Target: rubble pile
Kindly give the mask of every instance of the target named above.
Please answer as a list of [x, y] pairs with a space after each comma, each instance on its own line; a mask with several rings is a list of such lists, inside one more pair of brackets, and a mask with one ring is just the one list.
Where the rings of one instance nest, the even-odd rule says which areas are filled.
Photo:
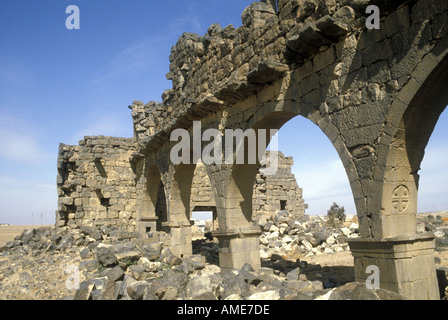
[[326, 216], [304, 216], [296, 217], [292, 215], [287, 211], [280, 211], [270, 217], [264, 216], [257, 220], [263, 231], [260, 237], [260, 248], [261, 258], [269, 259], [273, 254], [290, 255], [294, 256], [300, 254], [307, 256], [326, 254], [330, 254], [335, 252], [350, 251], [346, 239], [359, 237], [358, 226], [356, 223], [352, 223], [347, 227], [343, 226], [337, 227], [329, 225]]

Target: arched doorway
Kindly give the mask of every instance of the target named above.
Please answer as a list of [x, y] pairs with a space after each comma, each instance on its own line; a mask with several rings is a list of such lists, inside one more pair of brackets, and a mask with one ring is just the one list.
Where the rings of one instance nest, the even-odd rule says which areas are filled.
[[[215, 221], [217, 223], [215, 195], [205, 166], [200, 160], [195, 169], [192, 182], [191, 191], [190, 209], [191, 213], [191, 218], [202, 232], [215, 230]], [[207, 225], [207, 230], [205, 230], [206, 224], [210, 224], [210, 226]]]
[[292, 172], [295, 176], [298, 183], [303, 190], [303, 197], [306, 201], [308, 205], [306, 212], [310, 216], [321, 215], [326, 215], [333, 202], [343, 206], [348, 214], [356, 215], [356, 209], [352, 192], [343, 164], [331, 142], [318, 126], [309, 120], [301, 116], [296, 116], [284, 124], [280, 129], [278, 133], [278, 149], [286, 155], [293, 157], [294, 161]]
[[154, 164], [148, 168], [146, 176], [146, 181], [144, 185], [143, 195], [140, 208], [139, 209], [139, 224], [138, 228], [140, 233], [148, 233], [146, 232], [161, 230], [162, 223], [167, 221], [167, 212], [165, 190], [165, 186], [163, 182], [158, 168]]

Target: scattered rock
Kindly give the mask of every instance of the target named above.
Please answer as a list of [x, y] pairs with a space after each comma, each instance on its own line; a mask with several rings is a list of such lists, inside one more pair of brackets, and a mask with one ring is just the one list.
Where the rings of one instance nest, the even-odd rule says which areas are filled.
[[96, 260], [102, 265], [106, 267], [114, 266], [118, 261], [117, 257], [114, 254], [110, 248], [106, 247], [98, 247], [96, 253]]
[[[302, 254], [316, 255], [348, 250], [344, 238], [358, 236], [356, 224], [341, 228], [329, 228], [322, 217], [302, 218], [298, 219], [284, 211], [270, 217], [265, 217], [265, 227], [269, 226], [260, 239], [260, 251], [269, 250], [269, 257], [264, 260], [262, 269], [256, 271], [250, 264], [245, 264], [241, 269], [221, 274], [220, 269], [209, 262], [217, 260], [219, 245], [213, 240], [208, 239], [195, 243], [193, 255], [181, 258], [174, 255], [169, 248], [169, 242], [160, 241], [160, 237], [145, 238], [135, 237], [131, 234], [115, 232], [112, 237], [109, 230], [99, 230], [102, 239], [94, 240], [95, 231], [89, 228], [60, 232], [50, 228], [44, 230], [34, 229], [27, 231], [6, 245], [0, 261], [1, 299], [8, 299], [21, 297], [45, 299], [110, 300], [175, 300], [229, 300], [233, 299], [262, 300], [309, 300], [313, 299], [350, 300], [360, 299], [381, 300], [403, 299], [403, 297], [384, 290], [368, 290], [363, 284], [349, 283], [334, 269], [328, 270], [318, 265], [299, 260], [285, 260], [286, 248], [302, 250]], [[75, 290], [68, 289], [66, 282], [76, 268], [79, 272], [80, 287]], [[38, 276], [53, 270], [54, 277], [44, 280]], [[429, 224], [444, 233], [443, 226], [432, 220]], [[61, 278], [61, 267], [66, 268]], [[443, 296], [445, 288], [440, 288]], [[263, 242], [262, 238], [271, 240]]]
[[328, 300], [405, 300], [405, 298], [398, 294], [387, 290], [381, 289], [373, 290], [375, 289], [368, 289], [365, 284], [359, 283], [353, 282], [355, 283], [349, 283], [333, 290]]
[[330, 254], [334, 252], [348, 251], [349, 247], [343, 238], [354, 238], [359, 237], [357, 224], [353, 223], [348, 227], [332, 228], [327, 225], [326, 217], [315, 217], [303, 216], [297, 217], [291, 214], [287, 211], [280, 211], [270, 217], [263, 216], [259, 218], [264, 230], [260, 237], [260, 254], [262, 259], [268, 259], [274, 255], [284, 256], [302, 253], [306, 256], [311, 256], [323, 254]]
[[253, 294], [248, 297], [248, 300], [280, 300], [281, 297], [280, 296], [279, 292], [275, 290], [271, 290], [269, 291], [268, 291], [256, 293]]

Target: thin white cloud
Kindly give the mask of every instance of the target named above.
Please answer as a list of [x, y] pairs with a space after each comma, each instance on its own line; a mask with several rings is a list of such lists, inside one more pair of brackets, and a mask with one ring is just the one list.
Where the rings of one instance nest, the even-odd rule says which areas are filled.
[[112, 84], [119, 83], [125, 75], [128, 76], [132, 74], [132, 72], [139, 71], [143, 69], [149, 70], [150, 67], [159, 65], [162, 58], [166, 60], [166, 54], [169, 49], [163, 50], [161, 48], [165, 37], [161, 37], [145, 38], [136, 43], [132, 43], [125, 47], [120, 51], [113, 55], [110, 61], [106, 71], [92, 80], [92, 84], [96, 90], [107, 88]]
[[11, 161], [24, 162], [36, 162], [49, 160], [53, 155], [44, 151], [43, 144], [39, 139], [40, 135], [36, 126], [21, 120], [3, 114], [0, 123], [0, 158]]
[[418, 206], [420, 212], [428, 212], [444, 210], [448, 209], [448, 197], [446, 196], [448, 191], [448, 156], [447, 158], [448, 143], [444, 142], [437, 143], [439, 144], [430, 143], [426, 149], [426, 153], [421, 166], [419, 185], [419, 199]]
[[55, 222], [55, 212], [57, 208], [57, 200], [56, 183], [52, 184], [35, 182], [31, 181], [26, 181], [3, 175], [0, 175], [0, 222], [18, 225], [35, 223], [33, 224], [39, 224], [41, 221], [41, 214], [43, 224], [51, 224]]
[[325, 215], [334, 201], [345, 208], [347, 213], [352, 214], [356, 214], [352, 193], [344, 167], [339, 159], [335, 159], [324, 163], [315, 163], [315, 165], [310, 164], [303, 166], [293, 167], [293, 172], [299, 185], [303, 190], [303, 197], [305, 202], [309, 204], [308, 214], [315, 215]]
[[202, 29], [202, 25], [201, 25], [199, 16], [195, 12], [194, 8], [191, 6], [187, 9], [187, 13], [184, 16], [171, 19], [169, 24], [169, 28], [171, 32], [177, 34], [181, 34], [184, 32], [194, 32], [199, 33]]

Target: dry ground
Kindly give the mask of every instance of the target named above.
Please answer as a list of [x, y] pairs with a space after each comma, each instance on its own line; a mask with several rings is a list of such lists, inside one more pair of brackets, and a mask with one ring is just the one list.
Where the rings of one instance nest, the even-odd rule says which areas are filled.
[[[293, 257], [295, 258], [299, 258], [308, 262], [308, 263], [319, 264], [324, 267], [326, 266], [331, 267], [336, 266], [353, 267], [354, 263], [353, 257], [350, 252], [342, 252], [328, 255], [327, 254], [309, 257]], [[13, 240], [15, 236], [20, 235], [23, 231], [27, 229], [41, 227], [45, 226], [0, 226], [0, 246], [4, 245], [9, 241]], [[443, 251], [435, 251], [435, 257], [440, 257], [441, 263], [436, 267], [448, 267], [448, 250]], [[448, 216], [448, 211], [446, 211], [444, 215]]]
[[[0, 300], [17, 300], [21, 299], [34, 300], [57, 300], [75, 293], [67, 291], [65, 284], [67, 277], [64, 271], [69, 264], [79, 265], [81, 260], [78, 253], [72, 252], [68, 252], [62, 255], [56, 255], [44, 258], [40, 257], [34, 258], [30, 256], [25, 257], [29, 264], [24, 264], [19, 261], [14, 262], [15, 266], [10, 266], [16, 271], [10, 276], [0, 279], [0, 286], [3, 286], [0, 292]], [[293, 260], [300, 258], [301, 261], [306, 261], [310, 264], [318, 264], [322, 266], [321, 271], [314, 272], [306, 275], [310, 280], [318, 279], [319, 273], [329, 274], [343, 283], [354, 281], [353, 276], [353, 272], [354, 260], [350, 252], [341, 252], [332, 254], [325, 254], [309, 257], [284, 257]], [[15, 236], [20, 235], [23, 230], [32, 228], [38, 226], [0, 226], [0, 245], [4, 245], [8, 241], [13, 240]], [[436, 257], [440, 258], [440, 263], [436, 264], [437, 268], [444, 267], [448, 267], [448, 250], [434, 252]], [[25, 275], [34, 279], [28, 284], [21, 279]], [[218, 267], [214, 265], [209, 265], [215, 268], [211, 271], [215, 272]]]
[[22, 232], [27, 229], [37, 228], [42, 227], [46, 227], [44, 226], [37, 225], [31, 226], [33, 225], [29, 225], [27, 226], [0, 226], [0, 246], [4, 245], [9, 241], [13, 240], [15, 236], [21, 235]]

